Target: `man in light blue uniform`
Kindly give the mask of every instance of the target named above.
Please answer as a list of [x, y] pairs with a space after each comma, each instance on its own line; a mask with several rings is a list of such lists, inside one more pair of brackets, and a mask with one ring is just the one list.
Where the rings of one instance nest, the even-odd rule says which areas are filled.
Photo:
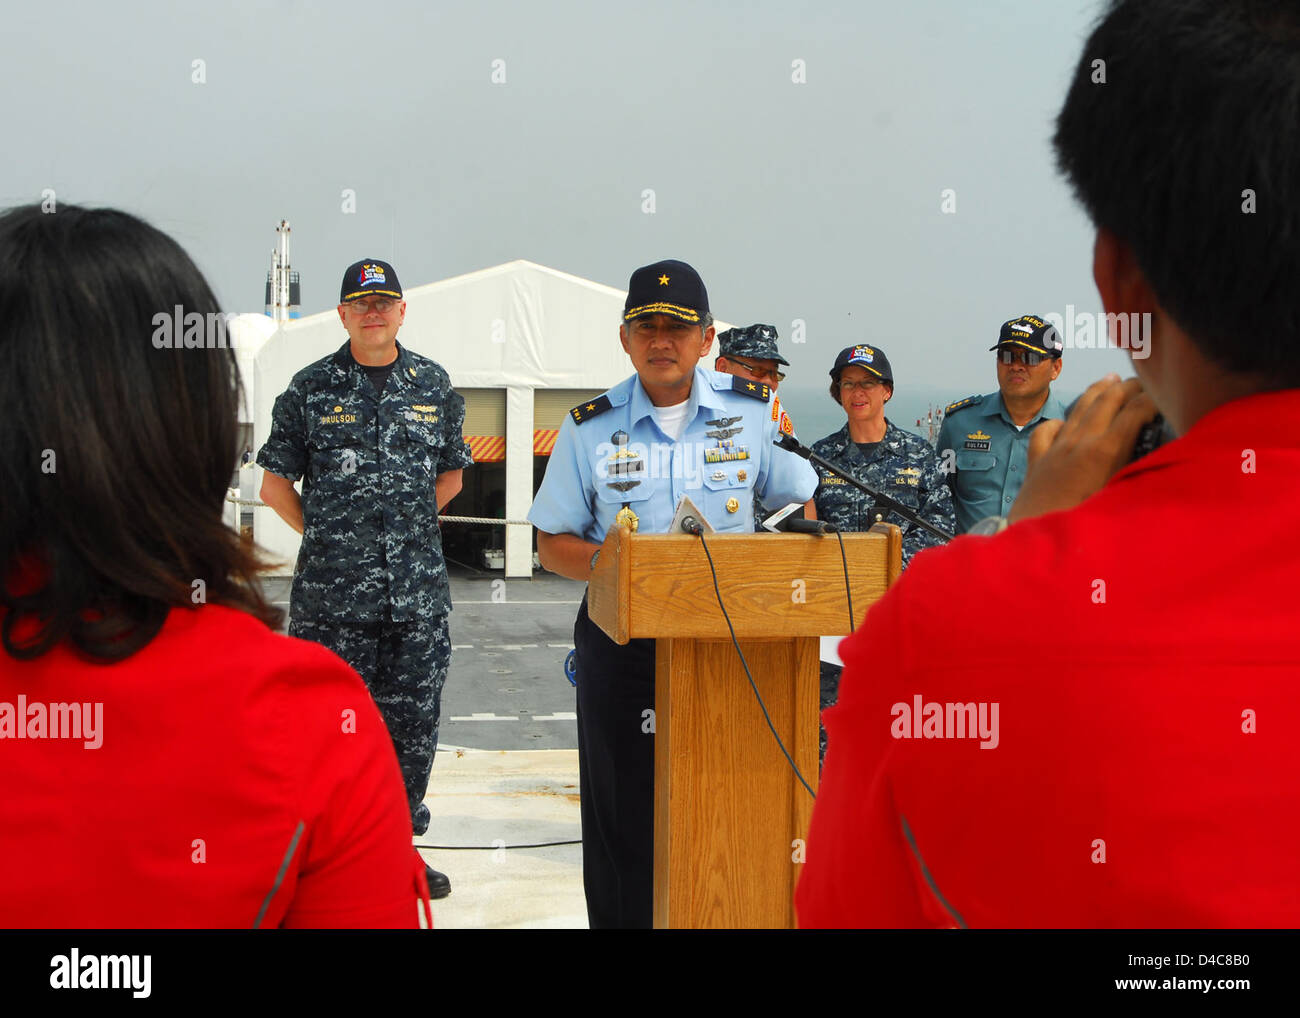
[[1003, 323], [996, 346], [999, 391], [983, 396], [975, 395], [947, 406], [935, 448], [954, 496], [957, 534], [965, 533], [981, 518], [1006, 516], [1024, 480], [1030, 434], [1045, 419], [1065, 419], [1064, 406], [1050, 393], [1050, 385], [1061, 373], [1062, 344], [1056, 330], [1042, 317], [1028, 315]]
[[[621, 517], [642, 533], [667, 533], [680, 497], [689, 496], [716, 531], [752, 533], [754, 495], [771, 505], [808, 501], [817, 485], [817, 474], [805, 460], [775, 447], [781, 423], [771, 419], [770, 389], [763, 383], [698, 367], [715, 338], [704, 284], [693, 268], [679, 261], [665, 261], [636, 270], [631, 279], [619, 338], [638, 372], [597, 398], [574, 408], [564, 422], [528, 518], [538, 528], [538, 555], [544, 568], [574, 579], [588, 579], [608, 529]], [[653, 730], [646, 720], [654, 706], [654, 641], [634, 640], [620, 647], [589, 620], [585, 597], [575, 622], [580, 780], [585, 888], [590, 927], [648, 927], [652, 924], [653, 852]]]

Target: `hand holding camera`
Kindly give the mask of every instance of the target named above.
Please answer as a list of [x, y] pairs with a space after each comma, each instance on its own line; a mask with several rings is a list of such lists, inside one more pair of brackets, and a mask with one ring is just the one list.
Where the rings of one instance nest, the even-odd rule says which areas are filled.
[[1097, 492], [1115, 472], [1133, 460], [1140, 434], [1150, 436], [1142, 444], [1144, 453], [1159, 443], [1159, 435], [1167, 432], [1155, 405], [1136, 377], [1122, 381], [1113, 373], [1092, 384], [1069, 409], [1066, 421], [1045, 421], [1036, 428], [1029, 442], [1029, 462], [1025, 482], [1008, 516], [1010, 523], [1051, 512], [1071, 508]]

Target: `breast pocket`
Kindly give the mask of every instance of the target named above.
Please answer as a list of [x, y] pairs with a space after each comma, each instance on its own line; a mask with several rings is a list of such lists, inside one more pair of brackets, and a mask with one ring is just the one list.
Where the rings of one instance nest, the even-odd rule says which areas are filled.
[[436, 469], [443, 445], [443, 436], [436, 427], [422, 423], [408, 421], [406, 424], [407, 448], [413, 462], [421, 468], [428, 477], [436, 476]]
[[993, 492], [1000, 492], [1001, 487], [994, 470], [998, 463], [998, 457], [990, 452], [958, 449], [955, 456], [955, 464], [957, 472], [956, 491], [966, 501], [975, 501]]
[[753, 504], [754, 468], [746, 460], [721, 466], [705, 463], [703, 483], [703, 503], [700, 507], [709, 523], [717, 529], [742, 529], [732, 522], [745, 519]]
[[403, 488], [408, 488], [412, 497], [416, 500], [412, 507], [418, 506], [424, 513], [436, 513], [436, 479], [443, 446], [443, 437], [437, 426], [408, 420], [405, 424], [408, 462], [405, 469], [398, 474], [398, 484]]
[[310, 464], [310, 475], [314, 485], [326, 487], [337, 486], [342, 478], [354, 476], [359, 466], [360, 451], [358, 430], [355, 426], [330, 424], [317, 427], [309, 436]]
[[649, 498], [654, 489], [648, 478], [624, 474], [611, 474], [603, 478], [595, 478], [597, 500], [603, 503], [621, 506], [625, 503], [635, 503]]
[[960, 449], [956, 450], [955, 459], [957, 471], [984, 471], [991, 470], [996, 464], [997, 458], [993, 453], [989, 452]]

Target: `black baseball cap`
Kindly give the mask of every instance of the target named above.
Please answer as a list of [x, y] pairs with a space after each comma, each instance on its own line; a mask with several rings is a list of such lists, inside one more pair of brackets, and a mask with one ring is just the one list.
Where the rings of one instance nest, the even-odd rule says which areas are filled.
[[346, 303], [373, 295], [384, 296], [400, 300], [404, 296], [396, 273], [390, 263], [376, 259], [365, 259], [352, 264], [344, 273], [340, 294], [340, 303]]
[[645, 315], [664, 314], [692, 324], [702, 324], [703, 315], [709, 312], [707, 292], [699, 275], [689, 264], [675, 260], [666, 260], [636, 269], [630, 279], [623, 317], [624, 323]]
[[733, 356], [743, 356], [763, 360], [771, 360], [789, 367], [789, 362], [779, 354], [777, 347], [778, 334], [774, 326], [763, 324], [755, 324], [747, 327], [734, 327], [719, 334], [717, 338], [719, 344], [718, 355], [726, 357]]
[[880, 348], [867, 345], [858, 345], [844, 348], [838, 355], [829, 373], [832, 379], [837, 379], [840, 372], [849, 365], [859, 366], [874, 374], [884, 382], [893, 384], [892, 370], [886, 356]]
[[998, 343], [989, 350], [998, 350], [1003, 347], [1014, 346], [1035, 351], [1056, 358], [1061, 358], [1063, 346], [1058, 332], [1052, 324], [1039, 316], [1025, 315], [1004, 323], [1001, 327]]

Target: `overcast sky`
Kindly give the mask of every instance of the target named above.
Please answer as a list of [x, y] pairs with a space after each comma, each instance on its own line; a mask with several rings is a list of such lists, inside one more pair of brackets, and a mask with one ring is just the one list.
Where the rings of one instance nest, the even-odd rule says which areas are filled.
[[[128, 1], [10, 5], [0, 80], [7, 103], [0, 159], [0, 205], [37, 201], [49, 187], [61, 202], [117, 206], [139, 214], [179, 239], [205, 272], [228, 310], [260, 310], [276, 222], [290, 219], [306, 314], [334, 306], [343, 267], [362, 256], [390, 258], [407, 288], [522, 257], [623, 289], [634, 267], [671, 256], [691, 262], [705, 278], [715, 315], [735, 323], [775, 323], [796, 376], [819, 386], [840, 347], [866, 341], [886, 350], [899, 386], [938, 386], [960, 394], [996, 388], [991, 346], [1002, 321], [1020, 314], [1100, 309], [1090, 271], [1092, 231], [1054, 167], [1049, 138], [1072, 68], [1101, 5], [1095, 0], [862, 0], [850, 3], [465, 3], [224, 2], [202, 5]], [[1110, 369], [1132, 374], [1118, 352], [1067, 352], [1066, 379], [1075, 391]], [[806, 322], [806, 343], [790, 343], [795, 319]], [[955, 191], [956, 214], [942, 212], [943, 190]]]

